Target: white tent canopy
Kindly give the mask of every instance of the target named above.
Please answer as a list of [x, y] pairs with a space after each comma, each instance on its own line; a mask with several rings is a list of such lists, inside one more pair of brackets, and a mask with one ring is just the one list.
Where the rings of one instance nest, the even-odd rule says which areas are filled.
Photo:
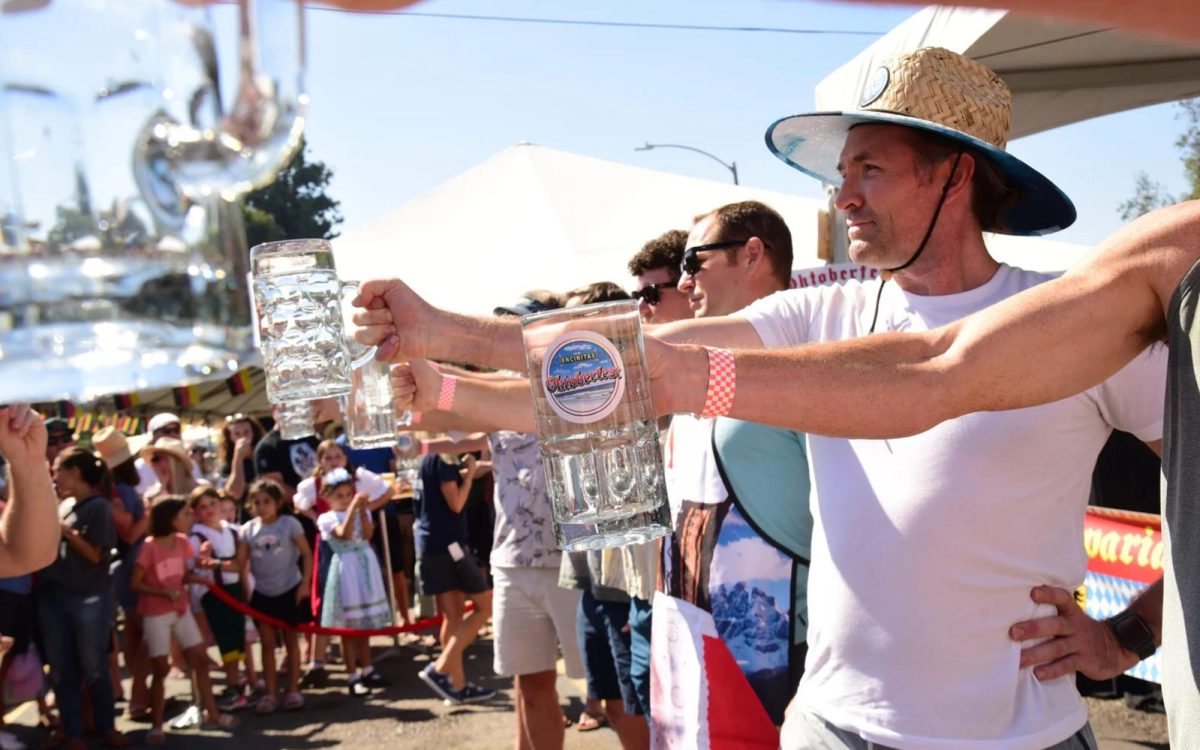
[[821, 81], [814, 92], [817, 111], [855, 108], [869, 76], [886, 57], [925, 46], [940, 46], [978, 60], [999, 74], [1013, 92], [1012, 139], [1082, 120], [1162, 102], [1200, 95], [1200, 47], [1138, 36], [1102, 26], [1044, 20], [1011, 14], [1005, 11], [929, 6], [898, 26]]
[[542, 288], [562, 291], [596, 281], [613, 281], [629, 289], [632, 284], [625, 264], [645, 242], [672, 228], [689, 229], [695, 216], [736, 200], [760, 200], [781, 212], [793, 233], [797, 267], [819, 265], [816, 252], [821, 201], [635, 167], [527, 144], [517, 144], [396, 209], [366, 227], [334, 239], [336, 262], [343, 278], [401, 277], [432, 304], [457, 311], [490, 314], [494, 306], [515, 301], [525, 289]]

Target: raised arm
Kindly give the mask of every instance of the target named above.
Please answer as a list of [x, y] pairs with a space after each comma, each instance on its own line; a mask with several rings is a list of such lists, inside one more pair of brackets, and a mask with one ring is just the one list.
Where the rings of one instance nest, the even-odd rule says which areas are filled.
[[519, 322], [513, 318], [496, 318], [466, 315], [440, 309], [430, 305], [399, 279], [364, 281], [354, 304], [362, 308], [354, 314], [354, 321], [359, 327], [354, 336], [360, 343], [378, 346], [380, 360], [398, 362], [415, 357], [467, 363], [519, 371], [525, 367], [524, 346]]
[[[855, 340], [781, 350], [735, 352], [737, 384], [732, 417], [833, 436], [880, 438], [914, 434], [967, 412], [1018, 408], [1057, 400], [1081, 391], [1107, 378], [1165, 333], [1165, 309], [1176, 285], [1200, 254], [1194, 238], [1200, 228], [1200, 204], [1194, 202], [1144, 216], [1104, 243], [1087, 262], [1059, 279], [1043, 284], [951, 325], [927, 333], [875, 335]], [[696, 346], [674, 347], [648, 342], [655, 403], [660, 411], [700, 412], [705, 398], [708, 370], [707, 352]]]
[[[530, 432], [536, 430], [530, 386], [527, 379], [513, 376], [497, 377], [493, 376], [477, 377], [470, 374], [451, 375], [443, 370], [433, 368], [426, 360], [416, 359], [393, 367], [391, 371], [391, 383], [397, 410], [409, 408], [422, 414], [420, 427], [426, 427], [428, 416], [451, 413], [460, 417], [462, 426], [475, 431], [492, 432], [503, 429]], [[456, 378], [451, 412], [437, 411], [444, 381], [448, 377]]]
[[45, 458], [47, 436], [43, 421], [37, 413], [24, 405], [13, 405], [0, 409], [0, 451], [8, 461], [10, 476], [10, 499], [0, 521], [0, 577], [11, 577], [28, 573], [49, 566], [57, 556], [60, 534], [57, 511], [58, 503]]

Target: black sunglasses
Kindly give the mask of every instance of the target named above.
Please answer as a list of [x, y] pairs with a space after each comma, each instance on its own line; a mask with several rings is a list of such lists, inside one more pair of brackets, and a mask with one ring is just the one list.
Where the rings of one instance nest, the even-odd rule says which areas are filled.
[[664, 289], [668, 290], [676, 288], [678, 281], [673, 282], [653, 284], [647, 285], [631, 293], [631, 298], [639, 300], [643, 300], [650, 305], [658, 305], [661, 300], [661, 293]]
[[685, 250], [681, 262], [681, 272], [685, 275], [696, 275], [703, 265], [703, 261], [697, 257], [699, 252], [727, 249], [738, 247], [747, 243], [748, 239], [726, 241], [696, 246]]
[[48, 435], [47, 440], [47, 444], [50, 446], [54, 446], [65, 445], [74, 442], [74, 436], [69, 433], [61, 433], [63, 434], [52, 435]]

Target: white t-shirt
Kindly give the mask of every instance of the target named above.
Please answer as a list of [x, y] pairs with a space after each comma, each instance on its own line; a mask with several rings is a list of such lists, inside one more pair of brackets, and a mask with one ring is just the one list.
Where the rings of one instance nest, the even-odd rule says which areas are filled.
[[[377, 474], [359, 466], [355, 473], [355, 492], [365, 493], [373, 502], [392, 489], [390, 485]], [[294, 495], [293, 502], [297, 510], [307, 512], [314, 507], [317, 499], [316, 478], [308, 477], [300, 482]]]
[[[1114, 426], [1149, 441], [1161, 438], [1167, 350], [1156, 345], [1103, 384], [1058, 402], [1029, 409], [965, 415], [913, 437], [893, 440], [849, 440], [810, 436], [814, 529], [809, 586], [808, 657], [797, 700], [808, 711], [869, 740], [909, 750], [1037, 750], [1069, 738], [1088, 718], [1071, 677], [1040, 683], [1029, 669], [1018, 669], [1020, 644], [1008, 638], [1009, 627], [1019, 621], [1053, 614], [1053, 607], [1033, 605], [1029, 591], [1039, 583], [1075, 590], [1084, 578], [1083, 521], [1095, 459]], [[765, 346], [774, 347], [852, 338], [868, 334], [878, 283], [849, 282], [839, 286], [784, 291], [757, 302], [739, 314], [753, 324]], [[932, 297], [907, 294], [893, 282], [884, 286], [876, 331], [922, 331], [946, 324], [1051, 278], [1003, 265], [986, 285], [960, 294]], [[862, 403], [861, 409], [888, 409], [888, 403]]]

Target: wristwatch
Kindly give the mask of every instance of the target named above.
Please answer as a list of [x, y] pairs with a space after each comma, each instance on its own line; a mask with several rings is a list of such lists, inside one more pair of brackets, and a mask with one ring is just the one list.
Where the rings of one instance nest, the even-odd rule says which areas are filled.
[[1127, 650], [1137, 655], [1140, 661], [1154, 655], [1157, 648], [1153, 631], [1144, 619], [1136, 612], [1128, 610], [1104, 621], [1120, 644]]

